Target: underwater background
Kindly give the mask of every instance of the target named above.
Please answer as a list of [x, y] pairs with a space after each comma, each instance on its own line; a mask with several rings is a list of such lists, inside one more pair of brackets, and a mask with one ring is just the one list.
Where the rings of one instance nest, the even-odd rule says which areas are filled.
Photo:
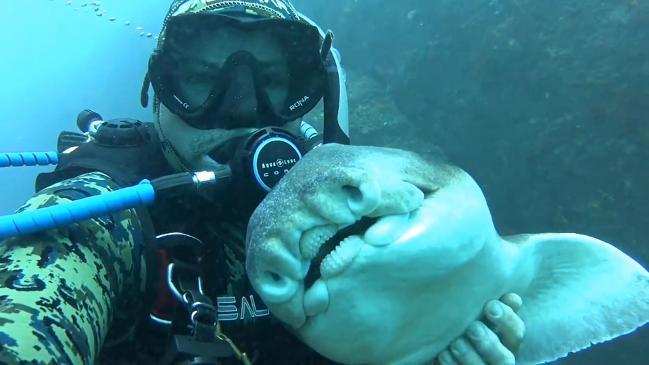
[[[649, 263], [649, 22], [649, 0], [564, 1], [554, 0], [294, 0], [294, 4], [324, 27], [333, 30], [348, 73], [352, 143], [383, 145], [413, 150], [426, 155], [441, 155], [469, 172], [482, 186], [501, 235], [528, 232], [581, 232], [614, 244], [647, 267]], [[113, 0], [95, 1], [35, 0], [1, 0], [0, 5], [0, 152], [55, 150], [58, 132], [76, 129], [76, 115], [84, 108], [94, 109], [106, 118], [131, 117], [150, 122], [150, 111], [139, 106], [140, 86], [168, 2], [163, 0]], [[649, 327], [582, 352], [556, 364], [647, 364], [649, 356]], [[33, 193], [33, 181], [37, 173], [51, 168], [28, 168], [0, 169], [0, 214], [10, 214]], [[317, 121], [318, 109], [310, 117]]]

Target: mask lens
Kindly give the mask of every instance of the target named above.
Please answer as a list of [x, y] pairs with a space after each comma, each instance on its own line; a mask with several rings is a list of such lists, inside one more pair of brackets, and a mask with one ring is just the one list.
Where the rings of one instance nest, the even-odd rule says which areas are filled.
[[219, 72], [221, 68], [219, 64], [209, 64], [194, 58], [183, 58], [182, 55], [175, 55], [173, 63], [178, 66], [170, 71], [169, 79], [172, 85], [172, 89], [177, 91], [176, 95], [193, 108], [200, 108], [209, 98], [214, 91], [214, 82], [219, 76]]

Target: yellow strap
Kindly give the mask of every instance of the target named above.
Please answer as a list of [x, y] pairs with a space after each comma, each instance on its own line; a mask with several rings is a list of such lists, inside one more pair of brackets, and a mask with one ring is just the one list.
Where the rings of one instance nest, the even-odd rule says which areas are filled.
[[222, 332], [220, 322], [216, 326], [216, 337], [222, 340], [227, 342], [230, 346], [239, 360], [245, 365], [252, 365], [246, 353], [245, 352], [241, 352], [231, 339]]

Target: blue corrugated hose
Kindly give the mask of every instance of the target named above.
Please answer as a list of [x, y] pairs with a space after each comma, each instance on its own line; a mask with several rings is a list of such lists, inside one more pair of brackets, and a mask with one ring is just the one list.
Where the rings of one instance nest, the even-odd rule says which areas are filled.
[[54, 165], [58, 164], [59, 160], [57, 152], [27, 152], [25, 153], [0, 153], [0, 168], [5, 167], [33, 166], [40, 165], [38, 166]]
[[111, 192], [89, 197], [63, 204], [56, 205], [31, 211], [26, 211], [7, 216], [0, 217], [0, 239], [46, 230], [91, 218], [98, 217], [143, 205], [153, 204], [155, 196], [155, 191], [149, 180], [143, 180], [140, 184]]

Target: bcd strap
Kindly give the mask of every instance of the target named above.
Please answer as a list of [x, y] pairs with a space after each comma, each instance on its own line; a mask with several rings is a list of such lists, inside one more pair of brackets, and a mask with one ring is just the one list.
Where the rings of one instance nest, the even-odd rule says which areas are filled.
[[173, 364], [180, 360], [186, 361], [190, 364], [218, 364], [219, 358], [236, 356], [245, 365], [251, 365], [246, 354], [241, 352], [227, 336], [221, 332], [217, 311], [212, 301], [204, 292], [202, 285], [202, 267], [201, 263], [206, 251], [206, 246], [198, 238], [182, 233], [175, 232], [157, 236], [158, 249], [164, 249], [169, 255], [170, 262], [167, 268], [167, 284], [180, 304], [176, 306], [168, 339], [169, 347], [160, 364]]

